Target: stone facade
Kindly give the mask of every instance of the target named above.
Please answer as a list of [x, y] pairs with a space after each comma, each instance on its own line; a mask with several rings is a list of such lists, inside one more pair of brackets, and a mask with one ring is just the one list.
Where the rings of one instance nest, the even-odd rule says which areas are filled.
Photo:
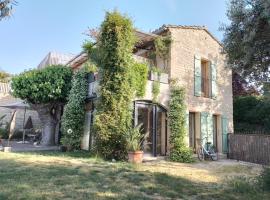
[[[223, 50], [222, 45], [209, 33], [205, 27], [183, 26], [164, 26], [151, 34], [140, 32], [139, 33], [142, 39], [148, 38], [147, 39], [145, 47], [142, 41], [141, 45], [135, 53], [134, 57], [136, 61], [149, 63], [146, 52], [150, 49], [148, 45], [154, 45], [149, 43], [152, 36], [152, 41], [159, 35], [169, 34], [172, 38], [172, 42], [170, 52], [167, 68], [165, 69], [162, 59], [158, 58], [156, 60], [156, 65], [163, 70], [167, 71], [170, 79], [177, 79], [180, 86], [185, 88], [186, 96], [187, 113], [191, 113], [194, 114], [195, 123], [194, 128], [195, 138], [192, 140], [196, 140], [194, 148], [196, 148], [198, 144], [197, 139], [201, 139], [202, 133], [202, 113], [208, 113], [208, 116], [215, 117], [216, 121], [216, 135], [216, 143], [218, 152], [224, 152], [224, 140], [226, 140], [226, 135], [224, 138], [224, 118], [226, 118], [226, 133], [233, 133], [233, 112], [232, 89], [232, 73], [230, 69], [226, 67], [226, 55], [222, 52]], [[195, 96], [195, 56], [198, 56], [203, 59], [215, 64], [217, 73], [216, 84], [216, 98], [207, 98], [199, 96]], [[157, 98], [157, 102], [164, 108], [168, 110], [169, 99], [170, 95], [170, 88], [168, 83], [160, 83], [160, 92]], [[135, 99], [135, 101], [140, 101], [151, 102], [153, 98], [152, 93], [152, 89], [153, 81], [147, 80], [146, 93], [144, 97], [139, 99]], [[81, 54], [68, 64], [75, 70], [79, 68], [85, 60], [85, 55]], [[161, 133], [161, 140], [164, 140], [165, 131], [167, 140], [166, 147], [167, 147], [166, 154], [168, 154], [170, 146], [169, 141], [169, 129], [167, 125], [166, 130]], [[190, 146], [190, 131], [187, 131], [186, 143]], [[188, 124], [189, 122], [189, 118], [187, 118]], [[87, 142], [87, 150], [89, 142]], [[85, 123], [89, 125], [90, 127], [90, 123]], [[87, 130], [90, 130], [88, 126]]]
[[[222, 47], [218, 41], [205, 29], [185, 28], [169, 28], [169, 31], [172, 37], [173, 42], [172, 43], [170, 55], [170, 62], [169, 77], [175, 79], [176, 77], [179, 81], [179, 83], [186, 91], [186, 101], [188, 112], [195, 112], [196, 132], [196, 138], [200, 138], [200, 127], [199, 120], [201, 112], [207, 112], [213, 115], [217, 115], [218, 143], [218, 149], [220, 153], [222, 150], [222, 142], [221, 117], [225, 115], [228, 120], [228, 132], [233, 133], [233, 112], [232, 89], [232, 70], [226, 67], [226, 57], [222, 52]], [[217, 73], [217, 98], [215, 99], [194, 96], [194, 56], [199, 56], [202, 58], [216, 63]]]

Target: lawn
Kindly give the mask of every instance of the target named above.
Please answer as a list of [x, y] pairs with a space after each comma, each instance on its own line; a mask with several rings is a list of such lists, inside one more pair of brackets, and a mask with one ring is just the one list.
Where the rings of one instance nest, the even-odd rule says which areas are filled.
[[163, 161], [144, 163], [140, 165], [133, 165], [122, 162], [107, 162], [97, 158], [92, 158], [86, 153], [61, 153], [54, 152], [32, 153], [6, 153], [0, 152], [0, 199], [98, 199], [198, 199], [202, 200], [217, 199], [270, 199], [270, 194], [266, 193], [256, 192], [253, 188], [252, 181], [261, 171], [261, 167], [254, 165], [247, 165], [238, 163], [235, 161], [228, 161], [208, 162], [188, 164], [175, 163]]

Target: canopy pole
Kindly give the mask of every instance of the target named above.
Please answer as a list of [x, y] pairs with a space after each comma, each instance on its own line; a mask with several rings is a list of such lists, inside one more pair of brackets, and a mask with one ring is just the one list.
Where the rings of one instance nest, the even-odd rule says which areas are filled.
[[24, 112], [23, 125], [23, 143], [25, 143], [25, 121], [26, 109], [26, 105], [24, 108]]

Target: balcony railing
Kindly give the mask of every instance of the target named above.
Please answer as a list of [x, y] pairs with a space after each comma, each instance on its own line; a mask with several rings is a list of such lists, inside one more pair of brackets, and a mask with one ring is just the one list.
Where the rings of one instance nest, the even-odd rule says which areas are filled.
[[159, 73], [151, 71], [150, 70], [148, 79], [151, 81], [160, 81], [158, 82], [168, 84], [169, 80], [169, 77], [167, 73], [163, 73], [157, 74]]

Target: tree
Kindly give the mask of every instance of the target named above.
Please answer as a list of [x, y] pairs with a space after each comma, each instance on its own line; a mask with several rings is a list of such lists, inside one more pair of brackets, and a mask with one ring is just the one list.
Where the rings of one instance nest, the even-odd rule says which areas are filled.
[[18, 3], [14, 0], [0, 0], [0, 21], [5, 18], [11, 16], [13, 8], [12, 4], [13, 5], [15, 5]]
[[81, 69], [81, 70], [75, 73], [72, 80], [72, 87], [68, 98], [68, 102], [65, 107], [62, 119], [62, 135], [61, 142], [70, 149], [79, 149], [80, 147], [81, 137], [83, 134], [83, 126], [85, 115], [85, 102], [87, 95], [88, 84], [86, 79], [87, 73], [86, 69]]
[[94, 122], [94, 126], [96, 137], [96, 143], [98, 152], [107, 159], [115, 158], [116, 159], [124, 159], [127, 152], [124, 134], [132, 125], [132, 101], [134, 93], [132, 89], [132, 75], [131, 70], [133, 63], [132, 52], [135, 42], [135, 37], [131, 20], [116, 11], [107, 14], [101, 26], [97, 43], [97, 47], [102, 56], [99, 61], [100, 85], [99, 97], [96, 109], [97, 109]]
[[0, 71], [0, 82], [7, 82], [8, 81], [8, 77], [9, 79], [11, 75], [3, 71]]
[[54, 145], [55, 139], [55, 129], [59, 119], [60, 106], [65, 103], [71, 87], [71, 83], [72, 73], [71, 69], [64, 66], [56, 65], [58, 66], [51, 66], [41, 69], [36, 69], [27, 71], [20, 74], [12, 78], [11, 86], [13, 90], [13, 95], [17, 97], [27, 101], [31, 106], [31, 107], [37, 111], [43, 127], [42, 134], [42, 139], [41, 143], [44, 145]]
[[228, 17], [231, 22], [228, 26], [225, 25], [221, 28], [224, 32], [224, 45], [226, 52], [228, 55], [228, 61], [231, 67], [239, 73], [243, 75], [244, 78], [248, 78], [249, 80], [262, 81], [266, 80], [269, 76], [270, 56], [270, 0], [231, 0], [229, 6], [227, 14]]

